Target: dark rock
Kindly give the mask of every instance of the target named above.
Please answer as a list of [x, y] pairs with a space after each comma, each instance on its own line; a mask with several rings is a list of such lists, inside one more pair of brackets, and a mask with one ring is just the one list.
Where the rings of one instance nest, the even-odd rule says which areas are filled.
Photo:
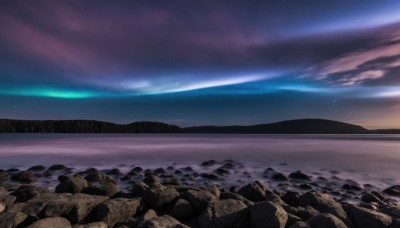
[[230, 171], [226, 169], [222, 168], [217, 168], [219, 169], [214, 170], [215, 173], [221, 176], [227, 175], [230, 174]]
[[301, 221], [303, 220], [299, 217], [295, 215], [288, 213], [288, 219], [285, 227], [289, 227], [294, 224], [300, 221]]
[[214, 160], [209, 160], [204, 162], [200, 165], [203, 166], [212, 166], [216, 164], [216, 161]]
[[60, 182], [61, 183], [56, 186], [55, 191], [57, 193], [71, 193], [73, 194], [82, 192], [84, 189], [88, 187], [88, 184], [86, 180], [78, 174], [73, 175], [75, 176], [66, 176], [62, 175], [58, 178]]
[[122, 173], [119, 169], [115, 168], [110, 170], [107, 172], [107, 175], [111, 175], [120, 176], [122, 175]]
[[328, 213], [323, 213], [314, 217], [308, 221], [311, 228], [347, 228], [347, 227], [340, 219], [333, 215]]
[[218, 198], [210, 192], [202, 190], [189, 190], [183, 194], [182, 198], [183, 198], [190, 202], [191, 204], [194, 208], [197, 213], [201, 213], [209, 204], [218, 200]]
[[323, 194], [311, 192], [307, 192], [299, 197], [299, 205], [303, 207], [310, 206], [322, 213], [328, 213], [332, 214], [341, 219], [346, 219], [347, 216], [341, 205], [333, 200], [330, 196]]
[[41, 213], [45, 217], [64, 217], [73, 223], [78, 223], [82, 221], [95, 207], [109, 199], [108, 197], [104, 196], [96, 196], [79, 193], [72, 195], [67, 195], [59, 196], [46, 204]]
[[302, 184], [298, 186], [300, 188], [298, 189], [307, 190], [311, 190], [313, 187], [311, 185], [307, 184]]
[[131, 191], [132, 195], [136, 197], [141, 197], [146, 189], [150, 187], [143, 182], [139, 182], [137, 183], [136, 183], [132, 186]]
[[185, 167], [180, 169], [183, 171], [188, 172], [193, 172], [194, 171], [193, 168], [189, 167]]
[[11, 195], [0, 195], [0, 203], [3, 203], [5, 206], [5, 210], [7, 210], [13, 205], [16, 200], [16, 197]]
[[143, 168], [141, 167], [135, 167], [130, 171], [139, 172], [143, 172]]
[[311, 177], [304, 173], [299, 170], [295, 172], [294, 172], [289, 175], [289, 178], [293, 179], [304, 180], [311, 180]]
[[178, 186], [182, 184], [180, 180], [178, 178], [174, 177], [170, 177], [166, 179], [163, 183], [165, 185], [173, 185]]
[[347, 183], [342, 186], [342, 189], [346, 190], [355, 191], [360, 191], [364, 188], [361, 185], [353, 181], [348, 183]]
[[46, 168], [42, 165], [38, 165], [30, 167], [27, 171], [44, 171]]
[[286, 211], [281, 207], [270, 202], [261, 202], [256, 204], [250, 208], [250, 227], [253, 228], [260, 228], [269, 227], [284, 228], [286, 224], [288, 219], [288, 215]]
[[299, 204], [299, 198], [301, 194], [298, 192], [288, 191], [282, 196], [282, 200], [286, 203], [294, 207], [297, 207]]
[[11, 176], [8, 172], [4, 171], [0, 171], [0, 181], [5, 181], [9, 180]]
[[160, 184], [154, 184], [145, 190], [142, 197], [146, 204], [152, 208], [159, 208], [167, 204], [171, 203], [179, 197], [179, 194], [175, 189], [171, 187], [167, 187]]
[[109, 227], [113, 227], [116, 223], [121, 222], [126, 222], [138, 212], [139, 212], [143, 204], [140, 198], [129, 199], [123, 198], [118, 198], [116, 199], [112, 199], [98, 205], [95, 209], [96, 221], [104, 221]]
[[366, 193], [362, 195], [361, 200], [364, 202], [369, 203], [374, 202], [378, 202], [381, 200], [378, 197], [371, 193]]
[[198, 219], [198, 224], [199, 222], [200, 227], [209, 228], [207, 227], [214, 228], [247, 227], [248, 223], [247, 219], [248, 215], [248, 210], [245, 210], [246, 206], [243, 202], [239, 200], [228, 199], [226, 200], [222, 200], [211, 203], [203, 212]]
[[48, 169], [52, 171], [56, 171], [68, 169], [67, 168], [65, 165], [61, 164], [56, 164], [51, 166], [48, 168]]
[[189, 228], [185, 225], [180, 223], [179, 221], [172, 217], [168, 215], [164, 215], [160, 217], [155, 217], [148, 220], [143, 221], [139, 223], [138, 228]]
[[38, 179], [35, 175], [28, 171], [22, 171], [12, 175], [11, 180], [12, 178], [12, 180], [24, 183], [31, 183], [37, 181]]
[[272, 179], [278, 181], [288, 181], [288, 178], [282, 173], [276, 173], [272, 175]]
[[[85, 224], [79, 225], [74, 225], [74, 227], [72, 228], [108, 228], [107, 224], [104, 222], [94, 222], [92, 223]], [[118, 226], [118, 228], [125, 228], [122, 226]]]
[[242, 201], [246, 206], [251, 206], [255, 204], [251, 201], [238, 194], [231, 192], [224, 192], [220, 194], [220, 198], [223, 199], [233, 199]]
[[290, 226], [289, 228], [310, 228], [309, 224], [305, 222], [302, 221], [298, 221], [300, 222], [297, 222]]
[[147, 175], [143, 180], [144, 183], [148, 185], [150, 185], [160, 183], [160, 181], [158, 177], [153, 175]]
[[182, 218], [186, 218], [194, 215], [195, 212], [193, 206], [186, 200], [181, 198], [177, 200], [172, 209], [171, 214], [174, 217], [179, 219]]
[[394, 185], [396, 186], [392, 186], [384, 190], [383, 192], [389, 195], [396, 196], [400, 196], [400, 185]]
[[355, 206], [350, 204], [346, 204], [345, 208], [352, 222], [353, 222], [356, 227], [360, 227], [377, 228], [388, 227], [392, 224], [393, 220], [392, 217], [389, 216], [383, 213], [368, 209]]
[[27, 227], [28, 228], [48, 228], [52, 227], [57, 228], [72, 228], [71, 224], [70, 223], [67, 219], [60, 217], [53, 217], [51, 218], [45, 218], [37, 221]]
[[17, 228], [22, 227], [26, 227], [28, 218], [28, 215], [24, 213], [20, 212], [13, 213], [9, 212], [2, 212], [4, 213], [0, 213], [0, 227], [3, 228], [12, 228], [16, 227]]
[[212, 173], [202, 173], [200, 176], [205, 179], [213, 180], [217, 180], [221, 178], [217, 175]]
[[85, 178], [89, 183], [100, 182], [111, 182], [115, 184], [117, 184], [116, 183], [113, 178], [110, 177], [102, 173], [97, 171], [93, 171], [88, 173]]
[[20, 186], [20, 187], [11, 193], [9, 194], [11, 195], [16, 197], [15, 203], [16, 202], [24, 202], [36, 196], [40, 195], [40, 193], [36, 190], [35, 190], [33, 186]]
[[253, 182], [252, 182], [245, 186], [239, 189], [238, 194], [239, 194], [248, 199], [254, 202], [260, 202], [265, 200], [266, 196], [267, 189], [261, 182], [257, 181]]
[[15, 168], [14, 168], [7, 169], [7, 172], [10, 173], [15, 173], [21, 171], [19, 169]]
[[104, 181], [106, 182], [101, 182], [97, 184], [88, 186], [88, 187], [83, 190], [82, 192], [87, 194], [94, 195], [105, 196], [112, 197], [119, 193], [120, 191], [119, 187], [114, 182]]

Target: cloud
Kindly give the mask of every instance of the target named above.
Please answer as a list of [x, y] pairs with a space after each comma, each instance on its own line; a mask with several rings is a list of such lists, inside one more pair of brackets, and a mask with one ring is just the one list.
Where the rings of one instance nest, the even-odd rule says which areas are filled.
[[348, 86], [359, 84], [369, 81], [380, 79], [384, 77], [395, 68], [400, 67], [400, 28], [390, 28], [389, 31], [384, 32], [376, 37], [373, 41], [366, 45], [366, 47], [348, 52], [339, 56], [317, 64], [307, 69], [308, 75], [316, 75], [316, 80], [324, 80]]

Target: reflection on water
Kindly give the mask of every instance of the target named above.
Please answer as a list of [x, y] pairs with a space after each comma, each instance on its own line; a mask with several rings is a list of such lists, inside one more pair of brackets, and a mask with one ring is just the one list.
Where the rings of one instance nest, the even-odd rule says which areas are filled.
[[[170, 165], [174, 163], [178, 166], [196, 166], [205, 160], [212, 159], [220, 160], [229, 159], [237, 160], [245, 164], [245, 169], [264, 169], [270, 166], [283, 171], [293, 171], [299, 169], [311, 172], [336, 172], [344, 178], [351, 178], [366, 183], [372, 183], [383, 186], [400, 183], [400, 178], [398, 174], [400, 170], [400, 135], [325, 135], [321, 136], [313, 135], [302, 136], [298, 135], [159, 135], [89, 135], [67, 134], [0, 134], [0, 168], [7, 168], [14, 167], [25, 168], [36, 164], [48, 165], [60, 163], [76, 167], [89, 167], [108, 168], [123, 164], [130, 166], [134, 164], [151, 168]], [[281, 167], [280, 163], [289, 163]]]

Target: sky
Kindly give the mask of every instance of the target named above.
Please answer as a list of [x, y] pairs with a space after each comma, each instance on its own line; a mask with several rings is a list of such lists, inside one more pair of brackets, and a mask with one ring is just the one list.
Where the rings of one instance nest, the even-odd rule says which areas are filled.
[[302, 118], [323, 118], [359, 124], [371, 129], [384, 128], [400, 128], [400, 0], [340, 0], [332, 1], [310, 0], [157, 0], [120, 0], [116, 1], [96, 0], [46, 0], [30, 1], [0, 1], [0, 118], [25, 119], [92, 119], [123, 123], [146, 120], [165, 122], [182, 126], [205, 125], [247, 125]]

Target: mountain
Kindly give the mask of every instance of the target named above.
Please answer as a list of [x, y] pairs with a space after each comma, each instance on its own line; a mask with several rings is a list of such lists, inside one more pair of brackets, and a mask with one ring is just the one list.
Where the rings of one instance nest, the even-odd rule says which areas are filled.
[[291, 120], [268, 124], [264, 124], [248, 126], [200, 126], [183, 128], [184, 133], [218, 133], [241, 134], [366, 134], [370, 133], [369, 130], [359, 126], [341, 122], [329, 120], [319, 119], [300, 119], [296, 120]]
[[321, 119], [301, 119], [284, 121], [275, 123], [246, 126], [198, 126], [183, 128], [173, 125], [157, 122], [136, 122], [128, 124], [118, 124], [106, 122], [90, 120], [45, 120], [41, 121], [35, 120], [20, 120], [0, 119], [0, 133], [179, 133], [230, 134], [400, 134], [400, 129], [391, 129], [369, 130], [360, 126], [336, 121]]
[[177, 133], [181, 132], [181, 128], [177, 126], [156, 122], [136, 122], [126, 125], [90, 120], [46, 120], [42, 121], [34, 120], [18, 120], [0, 119], [0, 132], [3, 133]]

